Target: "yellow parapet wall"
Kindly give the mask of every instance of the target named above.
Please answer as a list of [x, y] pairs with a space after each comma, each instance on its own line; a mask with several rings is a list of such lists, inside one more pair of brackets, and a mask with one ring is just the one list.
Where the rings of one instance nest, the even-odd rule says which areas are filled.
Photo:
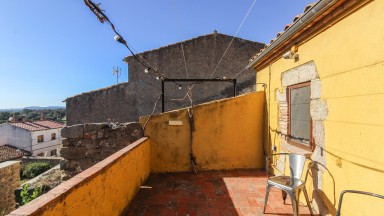
[[[221, 100], [199, 105], [194, 107], [194, 117], [195, 129], [193, 132], [193, 149], [198, 165], [196, 170], [212, 170], [246, 168], [264, 168], [263, 139], [263, 130], [264, 92], [257, 92], [229, 99]], [[151, 164], [152, 172], [174, 172], [191, 171], [190, 150], [190, 129], [188, 113], [187, 109], [182, 109], [152, 116], [145, 129], [145, 136], [149, 136], [151, 140]], [[141, 117], [140, 122], [144, 125], [148, 117]]]
[[31, 215], [55, 216], [60, 215], [71, 215], [75, 216], [82, 215], [106, 215], [110, 216], [122, 214], [138, 191], [141, 185], [148, 177], [150, 173], [150, 140], [146, 138], [142, 138], [129, 146], [121, 150], [88, 169], [60, 185], [49, 192], [11, 213], [12, 216]]

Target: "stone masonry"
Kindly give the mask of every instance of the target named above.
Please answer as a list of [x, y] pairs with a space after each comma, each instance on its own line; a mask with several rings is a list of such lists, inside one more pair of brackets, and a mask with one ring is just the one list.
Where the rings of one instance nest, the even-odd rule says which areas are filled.
[[0, 163], [0, 215], [4, 215], [1, 213], [7, 214], [15, 209], [16, 207], [15, 197], [14, 192], [20, 185], [20, 162], [18, 161], [8, 161], [6, 162]]
[[61, 132], [63, 137], [65, 138], [62, 143], [61, 156], [65, 159], [63, 163], [61, 163], [61, 169], [66, 171], [67, 175], [72, 176], [88, 168], [121, 149], [129, 145], [142, 137], [143, 137], [143, 129], [139, 123], [125, 123], [121, 124], [117, 123], [95, 123], [93, 124], [79, 124], [63, 128]]
[[[215, 32], [215, 33], [202, 36], [138, 54], [149, 62], [155, 68], [159, 69], [166, 77], [171, 79], [232, 77], [242, 71], [247, 64], [250, 57], [264, 47], [264, 44], [233, 37]], [[145, 67], [130, 55], [124, 59], [128, 66], [128, 72], [129, 82], [115, 85], [106, 88], [80, 94], [66, 99], [67, 119], [67, 125], [100, 122], [104, 122], [109, 120], [123, 122], [138, 121], [139, 117], [150, 114], [161, 93], [161, 82], [156, 79], [156, 75], [152, 70], [148, 73], [144, 73]], [[212, 82], [195, 85], [192, 92], [194, 104], [230, 97], [233, 95], [233, 85], [229, 82]], [[182, 108], [190, 105], [188, 98], [181, 100], [170, 100], [183, 98], [188, 90], [184, 85], [180, 91], [178, 85], [188, 83], [165, 83], [165, 111]], [[245, 70], [237, 76], [237, 94], [241, 94], [254, 91], [256, 79], [253, 69]], [[232, 42], [219, 66], [215, 71], [217, 65], [232, 40]], [[161, 109], [161, 103], [159, 102], [155, 113], [159, 113]], [[182, 50], [184, 50], [186, 65], [185, 64]]]

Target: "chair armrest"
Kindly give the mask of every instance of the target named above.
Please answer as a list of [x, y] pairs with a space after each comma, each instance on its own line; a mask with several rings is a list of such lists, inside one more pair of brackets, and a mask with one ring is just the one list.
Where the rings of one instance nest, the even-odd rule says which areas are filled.
[[345, 190], [340, 193], [340, 195], [339, 202], [337, 211], [336, 216], [340, 216], [341, 209], [342, 203], [343, 198], [344, 194], [348, 193], [352, 193], [366, 195], [375, 197], [379, 198], [384, 199], [384, 196], [382, 195], [377, 194], [369, 192], [354, 190]]

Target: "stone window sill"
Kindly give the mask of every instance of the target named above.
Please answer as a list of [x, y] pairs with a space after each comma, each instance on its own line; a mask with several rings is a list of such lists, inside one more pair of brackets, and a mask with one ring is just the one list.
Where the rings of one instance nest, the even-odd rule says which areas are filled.
[[306, 150], [290, 144], [285, 142], [283, 142], [281, 148], [281, 149], [286, 151], [290, 153], [300, 154], [303, 155], [310, 156], [312, 155], [312, 151]]

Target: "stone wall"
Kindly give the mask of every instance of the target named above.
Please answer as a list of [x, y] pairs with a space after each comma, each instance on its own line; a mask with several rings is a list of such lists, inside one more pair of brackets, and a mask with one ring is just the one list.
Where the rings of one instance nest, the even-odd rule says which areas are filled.
[[88, 168], [112, 154], [136, 141], [137, 140], [143, 137], [143, 129], [139, 123], [125, 123], [121, 124], [117, 123], [96, 123], [92, 124], [80, 124], [62, 128], [62, 137], [64, 137], [63, 144], [61, 151], [61, 156], [66, 160], [61, 163], [61, 169], [65, 170], [69, 177], [82, 171]]
[[16, 205], [14, 191], [16, 189], [20, 186], [20, 162], [18, 161], [9, 161], [1, 163], [0, 164], [0, 212], [1, 216], [4, 210], [4, 214], [7, 214], [12, 211], [16, 208]]
[[23, 168], [27, 165], [31, 163], [41, 162], [45, 162], [50, 164], [53, 167], [61, 163], [59, 162], [64, 159], [60, 158], [62, 157], [29, 157], [26, 156], [21, 159], [22, 164], [22, 168]]
[[[178, 79], [191, 78], [209, 78], [224, 77], [231, 78], [242, 70], [248, 63], [249, 58], [263, 48], [264, 44], [236, 38], [233, 41], [221, 63], [215, 71], [217, 65], [233, 37], [218, 33], [214, 33], [189, 40], [183, 42], [183, 49], [185, 54], [186, 66], [184, 60], [180, 42], [175, 44], [138, 54], [144, 58], [168, 78]], [[155, 103], [161, 92], [161, 82], [155, 79], [156, 75], [152, 72], [144, 73], [145, 68], [131, 56], [124, 59], [128, 64], [128, 70], [129, 82], [119, 84], [106, 88], [80, 94], [66, 99], [67, 117], [67, 125], [98, 122], [104, 122], [110, 120], [122, 122], [138, 121], [140, 116], [149, 115], [152, 111]], [[233, 88], [231, 82], [213, 82], [196, 85], [193, 89], [193, 101], [197, 104], [233, 96]], [[165, 111], [191, 106], [188, 98], [182, 101], [170, 100], [183, 98], [188, 90], [184, 85], [180, 91], [178, 83], [167, 83], [165, 85]], [[254, 90], [256, 80], [254, 71], [251, 69], [243, 71], [237, 78], [237, 93], [246, 93]], [[161, 103], [158, 104], [155, 114], [161, 112]]]

